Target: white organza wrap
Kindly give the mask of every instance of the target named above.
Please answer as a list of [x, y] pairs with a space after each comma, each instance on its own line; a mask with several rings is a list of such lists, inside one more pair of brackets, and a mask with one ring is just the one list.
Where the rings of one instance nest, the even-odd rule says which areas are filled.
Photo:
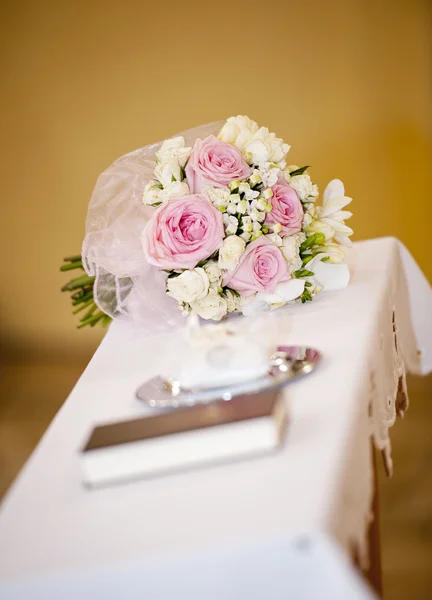
[[[94, 289], [96, 303], [106, 313], [113, 317], [124, 315], [131, 317], [135, 324], [148, 332], [157, 333], [181, 324], [183, 318], [174, 301], [165, 294], [165, 284], [166, 274], [146, 262], [141, 243], [141, 233], [155, 209], [142, 204], [142, 197], [145, 186], [152, 179], [155, 166], [154, 155], [163, 142], [158, 142], [128, 153], [117, 160], [99, 176], [89, 206], [86, 223], [86, 233], [82, 250], [83, 264], [88, 275], [96, 277]], [[196, 139], [219, 133], [224, 121], [219, 121], [182, 132], [187, 145], [192, 146]]]

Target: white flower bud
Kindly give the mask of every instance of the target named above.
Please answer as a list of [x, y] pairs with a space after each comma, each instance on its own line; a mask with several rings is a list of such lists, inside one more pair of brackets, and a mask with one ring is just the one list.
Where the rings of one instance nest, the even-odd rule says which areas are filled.
[[253, 186], [257, 185], [257, 184], [261, 183], [262, 180], [260, 171], [255, 169], [249, 179], [250, 184]]
[[237, 212], [241, 214], [246, 214], [248, 204], [246, 200], [242, 200], [238, 203], [237, 208]]
[[263, 191], [261, 194], [262, 198], [266, 199], [267, 200], [273, 196], [273, 192], [271, 188], [268, 188], [264, 190]]
[[325, 237], [325, 241], [330, 241], [335, 235], [335, 230], [327, 223], [321, 220], [313, 220], [308, 226], [308, 232], [313, 233], [322, 233]]
[[251, 238], [251, 233], [246, 231], [242, 232], [239, 237], [243, 239], [245, 242], [249, 242]]
[[265, 211], [267, 204], [265, 200], [266, 199], [261, 198], [257, 200], [256, 208], [260, 211]]
[[229, 186], [230, 191], [233, 191], [238, 189], [240, 184], [240, 181], [238, 180], [234, 180], [230, 182], [228, 188]]
[[261, 223], [257, 221], [255, 221], [254, 223], [253, 221], [252, 229], [254, 233], [261, 230]]

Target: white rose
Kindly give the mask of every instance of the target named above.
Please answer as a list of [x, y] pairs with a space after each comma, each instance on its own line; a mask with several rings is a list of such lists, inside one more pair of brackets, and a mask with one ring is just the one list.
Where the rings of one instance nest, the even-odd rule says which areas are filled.
[[258, 125], [256, 123], [246, 116], [239, 115], [239, 116], [229, 118], [222, 128], [218, 136], [220, 140], [230, 143], [237, 147], [240, 151], [244, 150], [246, 144], [253, 136], [258, 129]]
[[310, 177], [306, 172], [306, 174], [298, 175], [294, 176], [289, 179], [289, 184], [297, 193], [301, 201], [310, 200], [308, 202], [315, 201], [318, 196], [318, 187], [316, 184], [312, 184]]
[[192, 309], [202, 318], [207, 320], [209, 319], [219, 321], [226, 315], [228, 306], [226, 300], [217, 293], [217, 291], [210, 289], [207, 295], [202, 299], [192, 302], [191, 305]]
[[230, 192], [225, 189], [211, 188], [211, 187], [207, 189], [207, 194], [209, 198], [213, 205], [217, 208], [226, 208], [230, 200]]
[[216, 261], [209, 261], [204, 265], [204, 269], [209, 279], [210, 283], [216, 283], [220, 282], [222, 275], [221, 270]]
[[283, 255], [288, 264], [290, 274], [292, 274], [297, 270], [301, 268], [303, 262], [300, 256], [300, 246], [305, 237], [304, 235], [297, 234], [295, 235], [287, 236], [283, 238], [283, 243], [281, 249]]
[[184, 167], [192, 149], [189, 147], [185, 147], [185, 140], [181, 135], [164, 141], [162, 145], [155, 155], [158, 163], [165, 164], [169, 162], [173, 159], [175, 159], [181, 167]]
[[251, 162], [254, 164], [261, 164], [267, 162], [276, 163], [279, 167], [284, 168], [286, 165], [285, 157], [291, 147], [287, 144], [285, 144], [281, 138], [277, 138], [275, 134], [269, 132], [268, 128], [262, 127], [254, 134], [252, 139], [245, 145], [245, 152], [251, 154]]
[[181, 182], [179, 181], [175, 181], [164, 187], [160, 192], [161, 199], [164, 201], [169, 199], [175, 197], [185, 196], [190, 194], [190, 190], [188, 185], [185, 181]]
[[154, 173], [155, 176], [160, 182], [164, 187], [168, 186], [175, 181], [181, 181], [181, 169], [179, 164], [176, 158], [171, 158], [168, 162], [164, 163], [158, 163], [155, 168]]
[[245, 150], [246, 154], [250, 154], [251, 156], [250, 162], [253, 164], [258, 164], [268, 162], [270, 159], [272, 148], [271, 150], [271, 145], [267, 143], [265, 139], [252, 138], [245, 146]]
[[240, 310], [240, 296], [229, 289], [226, 289], [224, 296], [227, 302], [227, 308], [228, 312], [236, 312]]
[[164, 201], [160, 197], [161, 190], [160, 185], [157, 181], [151, 180], [145, 187], [143, 192], [142, 201], [145, 205], [149, 205], [151, 206], [159, 202]]
[[184, 302], [189, 303], [202, 299], [207, 295], [209, 288], [209, 279], [203, 268], [198, 267], [194, 269], [185, 271], [178, 276], [174, 277], [169, 277], [167, 280], [167, 286], [168, 294], [180, 303]]
[[218, 264], [221, 269], [225, 269], [230, 271], [234, 269], [237, 265], [241, 256], [245, 250], [246, 244], [245, 240], [236, 235], [232, 235], [225, 238], [222, 248], [219, 251], [219, 257]]

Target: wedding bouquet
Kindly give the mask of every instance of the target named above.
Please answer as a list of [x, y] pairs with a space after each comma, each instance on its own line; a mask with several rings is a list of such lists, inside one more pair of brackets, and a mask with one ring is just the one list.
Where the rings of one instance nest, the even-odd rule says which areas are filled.
[[318, 188], [310, 179], [307, 166], [287, 165], [287, 154], [291, 146], [244, 115], [194, 129], [160, 143], [148, 146], [122, 157], [99, 177], [89, 208], [86, 237], [83, 244], [82, 261], [101, 315], [129, 315], [140, 325], [150, 328], [158, 325], [169, 326], [180, 323], [182, 318], [192, 312], [205, 319], [219, 321], [228, 313], [241, 313], [249, 316], [290, 303], [311, 301], [321, 290], [342, 287], [348, 283], [349, 275], [342, 246], [350, 244], [349, 236], [354, 232], [344, 223], [352, 214], [342, 209], [352, 201], [345, 194], [342, 182], [334, 179], [326, 188], [321, 206], [317, 204]]

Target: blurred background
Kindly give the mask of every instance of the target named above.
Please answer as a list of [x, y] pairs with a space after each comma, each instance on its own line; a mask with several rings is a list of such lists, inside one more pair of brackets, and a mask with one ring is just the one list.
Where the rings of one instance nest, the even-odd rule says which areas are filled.
[[[353, 201], [355, 240], [393, 234], [408, 246], [428, 278], [432, 278], [429, 232], [432, 221], [431, 180], [432, 136], [432, 68], [431, 3], [427, 0], [338, 0], [295, 2], [290, 0], [193, 2], [98, 1], [1, 0], [0, 6], [1, 92], [0, 99], [2, 188], [0, 307], [1, 348], [0, 457], [0, 494], [5, 491], [75, 382], [105, 332], [99, 328], [77, 331], [68, 298], [58, 292], [69, 276], [58, 272], [62, 257], [80, 252], [87, 206], [97, 176], [120, 155], [193, 126], [238, 114], [246, 114], [292, 144], [289, 163], [311, 165], [312, 178], [323, 188], [331, 178], [340, 177]], [[404, 423], [399, 423], [394, 433], [396, 472], [393, 482], [381, 482], [383, 552], [386, 599], [429, 598], [432, 539], [432, 485], [428, 470], [431, 459], [432, 380], [411, 380], [411, 408]]]

